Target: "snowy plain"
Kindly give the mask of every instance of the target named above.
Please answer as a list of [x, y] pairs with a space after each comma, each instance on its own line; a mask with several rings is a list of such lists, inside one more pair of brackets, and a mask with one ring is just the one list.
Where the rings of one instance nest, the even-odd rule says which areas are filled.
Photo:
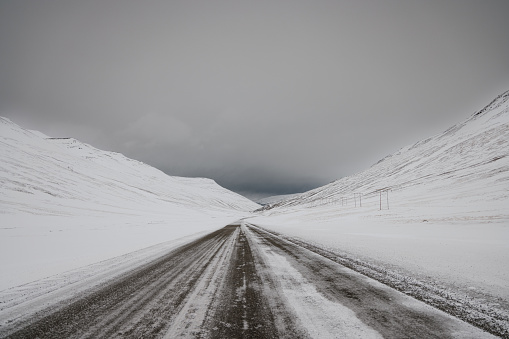
[[248, 219], [249, 223], [309, 242], [347, 256], [352, 257], [413, 279], [451, 291], [509, 314], [509, 92], [505, 92], [483, 109], [443, 133], [404, 148], [382, 160], [365, 171], [336, 181], [324, 186], [261, 209], [258, 216]]

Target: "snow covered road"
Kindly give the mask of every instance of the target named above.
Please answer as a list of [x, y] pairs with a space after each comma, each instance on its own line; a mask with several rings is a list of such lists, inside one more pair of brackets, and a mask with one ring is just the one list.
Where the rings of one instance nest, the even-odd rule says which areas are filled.
[[0, 337], [19, 338], [233, 338], [491, 338], [492, 335], [308, 250], [255, 227], [237, 224], [231, 225], [172, 250], [155, 260], [137, 267], [87, 291], [81, 292], [67, 301], [54, 304], [19, 321], [15, 319], [0, 319]]

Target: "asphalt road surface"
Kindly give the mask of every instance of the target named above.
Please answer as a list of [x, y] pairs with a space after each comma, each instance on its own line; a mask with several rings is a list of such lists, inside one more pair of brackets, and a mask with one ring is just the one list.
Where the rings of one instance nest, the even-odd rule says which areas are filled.
[[0, 337], [17, 338], [493, 338], [492, 335], [308, 250], [257, 228], [238, 225], [228, 226], [171, 251], [165, 255], [119, 276], [104, 284], [41, 312], [36, 312], [29, 318], [0, 327]]

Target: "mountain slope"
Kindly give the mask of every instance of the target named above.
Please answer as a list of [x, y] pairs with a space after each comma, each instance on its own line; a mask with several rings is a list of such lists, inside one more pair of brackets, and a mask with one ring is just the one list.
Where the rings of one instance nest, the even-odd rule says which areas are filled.
[[300, 194], [298, 193], [294, 194], [290, 194], [282, 195], [271, 196], [256, 200], [257, 203], [264, 206], [267, 205], [272, 204], [272, 205], [278, 202], [282, 201], [287, 200]]
[[154, 207], [159, 209], [161, 204], [175, 205], [208, 209], [233, 209], [241, 211], [250, 211], [258, 206], [245, 198], [221, 187], [211, 179], [171, 177], [154, 168], [135, 160], [130, 159], [118, 153], [103, 151], [71, 138], [48, 138], [39, 133], [25, 130], [4, 118], [0, 118], [0, 190], [2, 206], [8, 211], [26, 210], [25, 205], [29, 208], [38, 208], [31, 213], [59, 213], [63, 205], [82, 209], [81, 203], [113, 208], [141, 210]]
[[426, 195], [446, 194], [455, 199], [477, 199], [481, 197], [484, 202], [506, 201], [508, 197], [507, 189], [509, 180], [509, 91], [500, 95], [491, 103], [465, 121], [454, 126], [442, 133], [404, 148], [384, 158], [367, 170], [304, 193], [273, 205], [264, 207], [263, 210], [302, 206], [307, 207], [342, 203], [346, 197], [354, 204], [354, 193], [361, 194], [368, 199], [379, 194], [379, 190], [389, 189], [395, 192], [405, 192], [407, 199], [424, 200]]

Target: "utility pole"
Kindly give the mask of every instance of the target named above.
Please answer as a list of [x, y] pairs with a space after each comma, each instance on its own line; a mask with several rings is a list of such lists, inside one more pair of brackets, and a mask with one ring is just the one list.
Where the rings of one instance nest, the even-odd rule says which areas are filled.
[[380, 205], [379, 209], [382, 210], [382, 192], [385, 192], [386, 194], [386, 201], [388, 211], [389, 209], [389, 193], [390, 189], [388, 188], [384, 188], [386, 189], [380, 189], [379, 192], [379, 197]]
[[[356, 203], [356, 198], [359, 197], [359, 207], [362, 207], [361, 196], [363, 195], [360, 193], [354, 193], [355, 205]], [[356, 208], [356, 205], [355, 206]]]

